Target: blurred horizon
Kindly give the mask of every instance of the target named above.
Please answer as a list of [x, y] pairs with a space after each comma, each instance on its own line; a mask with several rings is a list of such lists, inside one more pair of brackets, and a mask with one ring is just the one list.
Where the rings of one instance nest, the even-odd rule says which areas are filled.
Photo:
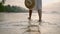
[[[60, 0], [42, 0], [42, 10], [46, 12], [56, 11], [59, 12], [60, 10]], [[24, 1], [26, 0], [6, 0], [4, 5], [16, 6], [21, 7], [25, 9], [27, 9], [24, 4]], [[2, 0], [0, 0], [1, 3]]]
[[[48, 10], [48, 11], [52, 11], [55, 10], [54, 8], [56, 8], [57, 11], [60, 11], [58, 10], [59, 8], [58, 7], [60, 7], [59, 3], [60, 3], [60, 0], [42, 0], [42, 9], [43, 9], [43, 11], [47, 11]], [[22, 7], [26, 9], [25, 5], [24, 5], [24, 2], [25, 0], [6, 0], [5, 5], [10, 4], [10, 5], [15, 5], [16, 6]], [[56, 6], [52, 4], [56, 4]], [[53, 8], [53, 10], [49, 10]], [[55, 7], [54, 6], [55, 6]], [[56, 7], [57, 7], [57, 8]], [[58, 9], [57, 8], [58, 8]]]

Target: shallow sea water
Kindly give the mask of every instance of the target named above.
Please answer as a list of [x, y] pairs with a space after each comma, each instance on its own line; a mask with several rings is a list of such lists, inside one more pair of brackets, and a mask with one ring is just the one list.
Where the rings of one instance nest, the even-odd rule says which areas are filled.
[[[40, 23], [39, 27], [40, 33], [41, 34], [60, 34], [60, 14], [42, 14], [42, 22], [38, 22], [38, 14], [37, 13], [33, 13], [32, 16], [32, 20], [30, 21], [26, 18], [28, 18], [28, 13], [0, 13], [0, 34], [38, 34], [37, 32], [32, 32], [34, 33], [30, 32], [29, 33], [27, 32], [29, 24], [29, 23], [37, 25]], [[38, 30], [36, 29], [38, 28], [33, 28], [35, 27], [31, 28], [32, 29]]]

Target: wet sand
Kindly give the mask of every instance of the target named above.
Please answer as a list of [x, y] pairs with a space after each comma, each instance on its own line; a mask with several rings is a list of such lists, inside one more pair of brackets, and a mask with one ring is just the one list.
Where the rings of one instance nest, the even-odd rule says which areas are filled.
[[[27, 19], [28, 15], [28, 13], [0, 13], [0, 34], [31, 34], [29, 33], [34, 34], [39, 34], [36, 32], [32, 32], [34, 33], [30, 32], [30, 33], [26, 31], [30, 28], [28, 28], [30, 22], [31, 23], [39, 26], [40, 34], [60, 34], [60, 15], [58, 14], [43, 14], [42, 17], [42, 22], [38, 22], [38, 14], [37, 13], [33, 13], [32, 18], [32, 20], [30, 21]], [[30, 29], [37, 30], [37, 28], [36, 28], [32, 28]], [[40, 23], [40, 25], [37, 24]]]

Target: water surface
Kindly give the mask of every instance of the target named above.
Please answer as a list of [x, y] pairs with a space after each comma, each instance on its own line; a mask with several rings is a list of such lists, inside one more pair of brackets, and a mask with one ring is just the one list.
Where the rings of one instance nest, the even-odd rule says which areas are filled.
[[[29, 29], [27, 28], [30, 22], [31, 23], [37, 25], [39, 24], [37, 23], [40, 23], [39, 27], [40, 33], [41, 34], [60, 34], [60, 15], [58, 14], [42, 14], [42, 21], [43, 22], [38, 22], [38, 14], [37, 13], [33, 13], [32, 17], [32, 21], [30, 21], [27, 19], [28, 15], [28, 13], [0, 13], [0, 34], [30, 34], [27, 32], [25, 32]], [[38, 29], [36, 28], [31, 28], [36, 30]], [[31, 33], [34, 34], [32, 33], [37, 34], [36, 32]]]

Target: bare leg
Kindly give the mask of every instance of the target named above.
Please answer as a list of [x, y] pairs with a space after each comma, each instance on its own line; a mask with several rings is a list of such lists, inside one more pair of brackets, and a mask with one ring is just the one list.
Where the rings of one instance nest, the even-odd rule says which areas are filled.
[[30, 20], [31, 19], [32, 11], [33, 10], [29, 10], [29, 15], [28, 19]]
[[41, 22], [42, 12], [41, 8], [40, 10], [38, 10], [39, 22]]

